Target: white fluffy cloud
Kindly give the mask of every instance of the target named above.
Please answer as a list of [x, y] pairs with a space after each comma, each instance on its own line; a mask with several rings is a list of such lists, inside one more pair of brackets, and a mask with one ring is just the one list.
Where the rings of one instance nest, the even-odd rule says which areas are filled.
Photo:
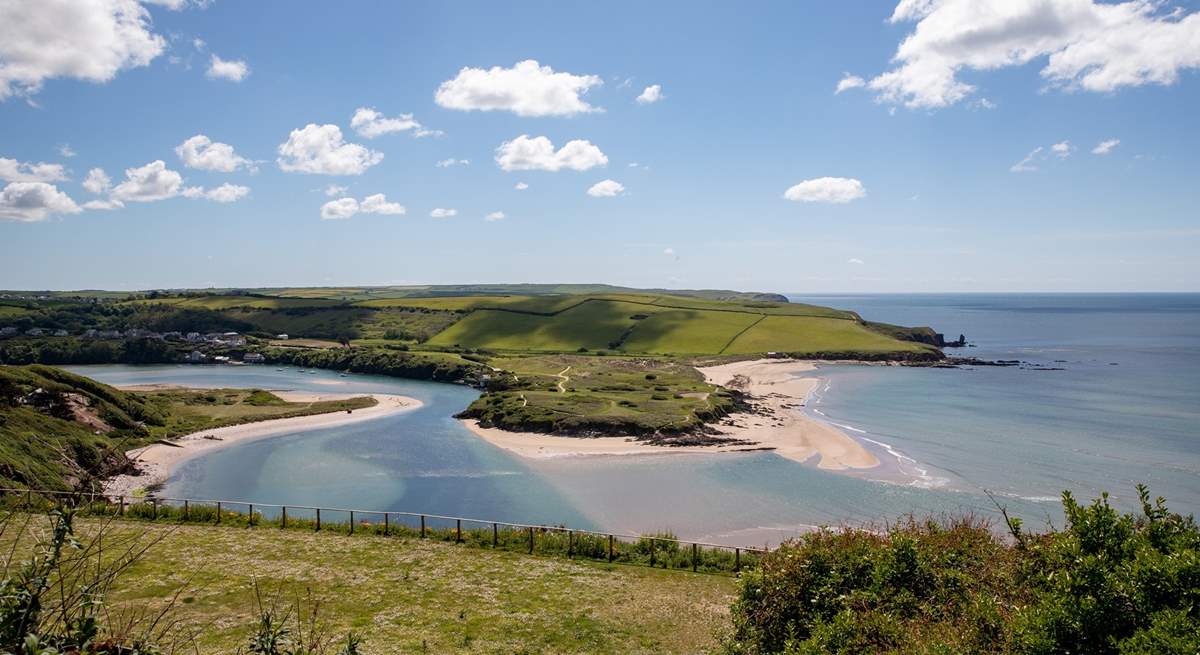
[[83, 211], [72, 199], [53, 185], [43, 182], [12, 182], [0, 191], [0, 218], [24, 222], [33, 222], [43, 220], [52, 214], [74, 214]]
[[366, 138], [374, 138], [387, 134], [411, 131], [414, 137], [437, 136], [443, 133], [439, 130], [430, 130], [425, 128], [413, 118], [413, 114], [400, 114], [397, 118], [388, 118], [373, 108], [359, 107], [352, 117], [350, 125], [357, 133]]
[[344, 142], [341, 130], [334, 124], [319, 125], [309, 123], [304, 128], [292, 130], [287, 141], [278, 147], [278, 165], [283, 171], [331, 175], [359, 175], [383, 159], [383, 154], [370, 150], [362, 145]]
[[847, 73], [839, 81], [835, 89], [835, 95], [847, 90], [864, 87], [866, 85], [866, 81], [861, 77]]
[[661, 85], [655, 84], [646, 87], [640, 95], [636, 98], [636, 102], [640, 104], [653, 104], [665, 98], [662, 92]]
[[506, 218], [504, 212], [500, 211], [495, 211], [485, 215], [484, 220], [489, 222], [493, 222], [502, 220]]
[[958, 77], [963, 70], [990, 70], [1026, 64], [1036, 59], [1047, 58], [1040, 73], [1050, 86], [1106, 93], [1128, 86], [1175, 84], [1181, 71], [1200, 68], [1200, 13], [1168, 8], [1165, 2], [1148, 0], [1102, 3], [1091, 0], [900, 0], [890, 20], [894, 23], [916, 21], [912, 33], [900, 44], [893, 59], [897, 66], [867, 83], [883, 102], [904, 104], [911, 108], [937, 108], [959, 103], [976, 89]]
[[434, 166], [441, 168], [446, 168], [458, 165], [469, 165], [470, 161], [466, 159], [462, 159], [448, 158], [437, 162]]
[[148, 202], [161, 200], [173, 197], [179, 194], [182, 184], [181, 174], [167, 168], [163, 160], [156, 160], [142, 167], [125, 169], [126, 179], [111, 190], [111, 199], [122, 202]]
[[0, 158], [0, 180], [11, 182], [50, 182], [63, 181], [67, 179], [63, 165], [58, 164], [19, 162], [18, 160], [6, 158]]
[[594, 197], [613, 197], [622, 194], [625, 190], [624, 186], [620, 183], [610, 179], [606, 179], [591, 186], [587, 191], [588, 195]]
[[323, 191], [327, 197], [344, 196], [349, 189], [345, 186], [331, 184]]
[[321, 206], [320, 215], [323, 220], [347, 219], [358, 213], [359, 203], [353, 198], [347, 197], [327, 202]]
[[866, 262], [859, 258], [851, 258], [847, 260], [847, 264], [858, 265], [862, 265]]
[[436, 208], [429, 213], [432, 218], [439, 219], [452, 217], [457, 215], [457, 210], [452, 208]]
[[124, 207], [124, 203], [117, 200], [109, 199], [97, 199], [86, 202], [82, 205], [83, 209], [90, 210], [114, 210]]
[[387, 201], [385, 194], [375, 194], [366, 197], [360, 202], [351, 197], [340, 198], [323, 204], [320, 210], [321, 218], [327, 220], [348, 219], [359, 213], [387, 215], [404, 215], [407, 211], [406, 207], [398, 203]]
[[90, 169], [82, 183], [84, 189], [94, 194], [99, 194], [107, 192], [111, 186], [111, 180], [105, 171], [101, 168], [96, 168]]
[[181, 195], [188, 198], [201, 198], [220, 203], [227, 203], [234, 202], [248, 195], [250, 191], [250, 187], [225, 183], [217, 187], [209, 189], [205, 189], [202, 187], [189, 187], [182, 190]]
[[359, 206], [359, 212], [388, 215], [402, 215], [406, 213], [406, 208], [401, 204], [387, 201], [384, 194], [376, 194], [365, 197]]
[[524, 182], [519, 182], [514, 185], [514, 190], [527, 190], [530, 186]]
[[1091, 150], [1092, 154], [1099, 155], [1108, 155], [1114, 148], [1120, 144], [1120, 139], [1114, 139], [1105, 140], [1101, 142]]
[[853, 178], [831, 177], [823, 177], [803, 181], [787, 189], [784, 194], [785, 199], [798, 202], [816, 202], [842, 204], [864, 197], [867, 193], [861, 181]]
[[206, 76], [213, 79], [222, 79], [237, 82], [241, 81], [250, 74], [250, 70], [247, 64], [244, 60], [224, 60], [215, 54], [211, 54], [209, 69], [207, 69]]
[[1056, 156], [1060, 158], [1065, 158], [1070, 156], [1074, 149], [1074, 146], [1068, 141], [1064, 140], [1064, 141], [1056, 143], [1051, 146], [1051, 152]]
[[64, 143], [59, 146], [60, 155], [66, 158], [74, 158], [77, 154], [70, 145]]
[[223, 172], [232, 172], [240, 168], [252, 166], [252, 162], [236, 154], [232, 146], [224, 143], [214, 142], [207, 136], [199, 134], [186, 140], [174, 149], [176, 153], [185, 166], [198, 169]]
[[578, 171], [584, 171], [594, 167], [607, 165], [608, 159], [600, 149], [586, 140], [572, 140], [556, 151], [551, 140], [544, 136], [532, 137], [523, 134], [512, 140], [503, 143], [496, 150], [495, 160], [501, 169], [506, 171], [527, 170], [557, 171], [565, 168]]
[[36, 2], [0, 1], [0, 102], [14, 95], [31, 95], [37, 93], [47, 79], [63, 77], [102, 83], [112, 79], [122, 70], [147, 65], [164, 51], [167, 42], [162, 36], [152, 33], [149, 12], [135, 0], [95, 0], [88, 2], [68, 0], [41, 0]]
[[541, 66], [536, 60], [526, 60], [516, 64], [511, 68], [494, 67], [486, 69], [463, 67], [455, 78], [443, 82], [435, 93], [435, 101], [442, 107], [459, 110], [510, 111], [523, 117], [556, 116], [567, 116], [601, 110], [590, 105], [580, 97], [590, 88], [603, 83], [600, 77], [593, 75], [575, 75], [564, 72], [556, 72], [549, 66]]

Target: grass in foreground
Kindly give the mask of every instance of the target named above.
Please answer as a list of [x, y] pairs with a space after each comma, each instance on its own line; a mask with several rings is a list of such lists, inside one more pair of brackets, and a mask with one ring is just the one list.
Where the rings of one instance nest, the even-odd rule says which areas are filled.
[[[444, 543], [411, 539], [218, 527], [153, 525], [117, 522], [107, 526], [104, 539], [117, 542], [135, 535], [143, 542], [158, 540], [149, 551], [118, 578], [107, 597], [110, 607], [139, 607], [149, 611], [164, 607], [179, 589], [185, 589], [169, 616], [184, 627], [198, 630], [198, 652], [234, 652], [245, 645], [260, 614], [255, 592], [256, 584], [286, 600], [310, 596], [331, 632], [340, 635], [352, 630], [367, 637], [362, 653], [431, 653], [452, 652], [515, 653], [696, 653], [715, 646], [717, 629], [726, 623], [734, 583], [730, 577], [583, 563], [474, 549]], [[95, 520], [76, 520], [78, 534], [85, 539], [103, 525]], [[2, 534], [0, 544], [6, 553], [12, 546], [12, 534]]]

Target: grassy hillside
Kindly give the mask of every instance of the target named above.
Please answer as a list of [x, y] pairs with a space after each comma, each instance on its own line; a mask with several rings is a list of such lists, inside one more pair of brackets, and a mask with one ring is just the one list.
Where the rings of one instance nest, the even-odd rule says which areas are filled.
[[127, 471], [129, 466], [123, 454], [124, 450], [195, 431], [262, 420], [357, 409], [375, 404], [370, 397], [308, 403], [288, 402], [262, 390], [172, 390], [143, 393], [124, 392], [82, 376], [48, 366], [35, 365], [26, 367], [0, 366], [0, 486], [48, 489], [85, 488], [96, 480]]
[[[114, 522], [105, 529], [104, 542], [117, 551], [129, 543], [153, 544], [145, 555], [118, 578], [106, 601], [109, 608], [159, 612], [180, 592], [167, 617], [185, 631], [197, 633], [196, 653], [232, 653], [245, 646], [260, 618], [256, 585], [268, 606], [276, 597], [285, 606], [301, 598], [307, 610], [319, 606], [319, 619], [333, 635], [353, 630], [366, 637], [362, 653], [698, 653], [716, 646], [718, 630], [727, 622], [735, 582], [731, 577], [628, 566], [574, 562], [558, 557], [535, 557], [419, 539], [208, 526], [147, 524]], [[8, 553], [17, 540], [16, 560], [28, 558], [32, 544], [28, 532], [17, 538], [15, 529], [0, 532], [0, 552]], [[88, 544], [102, 525], [96, 521], [76, 520], [80, 539]]]

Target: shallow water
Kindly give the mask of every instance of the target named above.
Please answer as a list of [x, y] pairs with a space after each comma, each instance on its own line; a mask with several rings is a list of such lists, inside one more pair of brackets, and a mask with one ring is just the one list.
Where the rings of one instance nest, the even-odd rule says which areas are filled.
[[259, 366], [91, 366], [72, 369], [112, 384], [146, 383], [405, 394], [427, 403], [422, 409], [385, 418], [236, 445], [189, 462], [167, 483], [167, 495], [437, 513], [519, 522], [549, 523], [623, 532], [672, 531], [685, 538], [750, 545], [774, 543], [819, 524], [877, 524], [909, 514], [973, 513], [996, 517], [995, 506], [982, 490], [990, 490], [1013, 513], [1038, 525], [1061, 522], [1058, 494], [1068, 488], [1082, 500], [1109, 489], [1120, 506], [1132, 507], [1134, 483], [1146, 482], [1175, 509], [1195, 513], [1200, 501], [1200, 296], [1134, 297], [841, 296], [803, 299], [853, 309], [874, 320], [931, 325], [947, 332], [963, 332], [980, 346], [963, 352], [982, 357], [1038, 361], [1066, 368], [1062, 372], [983, 367], [955, 370], [833, 365], [814, 372], [829, 383], [808, 406], [864, 441], [888, 466], [854, 475], [824, 471], [767, 453], [592, 457], [522, 460], [477, 438], [450, 417], [474, 399], [476, 392], [462, 387], [373, 376], [300, 373]]

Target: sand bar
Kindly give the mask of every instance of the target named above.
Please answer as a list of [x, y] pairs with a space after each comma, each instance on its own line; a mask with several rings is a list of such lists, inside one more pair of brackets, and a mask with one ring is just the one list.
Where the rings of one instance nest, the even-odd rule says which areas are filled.
[[[126, 455], [136, 463], [141, 475], [122, 475], [105, 481], [105, 494], [133, 496], [138, 490], [164, 482], [185, 462], [195, 457], [237, 444], [264, 438], [316, 429], [341, 426], [417, 409], [423, 403], [410, 397], [387, 394], [318, 393], [287, 391], [271, 391], [288, 402], [311, 402], [346, 399], [368, 395], [376, 399], [376, 405], [351, 412], [340, 411], [306, 416], [267, 420], [199, 431], [171, 440], [172, 446], [157, 443], [128, 451]], [[142, 390], [163, 389], [166, 385], [151, 385], [136, 387], [122, 387], [126, 390]]]
[[797, 378], [796, 374], [816, 369], [813, 362], [771, 359], [738, 362], [698, 369], [710, 383], [726, 386], [734, 385], [751, 396], [754, 403], [767, 411], [762, 414], [738, 416], [734, 425], [721, 425], [716, 428], [728, 436], [755, 444], [730, 446], [659, 446], [637, 441], [630, 437], [579, 438], [485, 428], [473, 420], [463, 420], [464, 425], [475, 434], [496, 446], [530, 459], [543, 459], [559, 457], [613, 455], [657, 455], [679, 453], [718, 453], [770, 448], [782, 456], [802, 463], [816, 457], [819, 468], [835, 470], [872, 468], [879, 464], [878, 459], [855, 440], [837, 428], [807, 415], [800, 409], [820, 382], [820, 378]]

